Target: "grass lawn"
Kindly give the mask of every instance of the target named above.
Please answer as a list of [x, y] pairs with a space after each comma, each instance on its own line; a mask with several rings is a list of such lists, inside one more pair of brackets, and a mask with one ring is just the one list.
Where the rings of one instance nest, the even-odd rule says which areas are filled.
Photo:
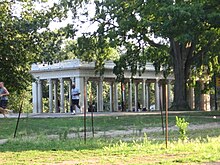
[[[31, 135], [40, 135], [58, 134], [66, 132], [64, 131], [71, 132], [83, 132], [83, 117], [73, 117], [71, 118], [53, 118], [43, 119], [25, 118], [20, 120], [18, 131], [18, 136]], [[94, 127], [95, 131], [123, 130], [133, 129], [136, 130], [145, 128], [156, 127], [161, 127], [161, 117], [157, 115], [138, 115], [134, 116], [117, 116], [119, 117], [112, 116], [94, 117]], [[220, 116], [220, 112], [207, 112], [184, 114], [174, 114], [169, 116], [169, 126], [175, 126], [175, 115], [183, 117], [192, 125], [196, 125], [215, 122], [220, 122], [220, 118], [213, 119], [213, 116]], [[0, 130], [1, 134], [0, 135], [0, 139], [13, 137], [13, 135], [16, 123], [16, 119], [5, 118], [7, 119], [1, 119], [0, 122], [1, 127]], [[91, 118], [87, 116], [87, 130], [91, 132]]]
[[0, 155], [0, 164], [53, 164], [57, 163], [70, 164], [174, 164], [185, 163], [189, 164], [195, 163], [218, 162], [220, 159], [220, 138], [207, 138], [204, 140], [199, 139], [189, 142], [172, 142], [168, 144], [168, 149], [165, 148], [165, 144], [161, 142], [154, 142], [146, 140], [133, 142], [120, 142], [96, 140], [88, 140], [86, 145], [80, 140], [50, 141], [43, 139], [35, 139], [34, 141], [22, 139], [11, 141], [0, 147], [3, 148], [7, 148], [15, 151], [2, 151]]
[[[183, 142], [173, 140], [178, 138], [178, 131], [174, 130], [169, 132], [170, 141], [167, 149], [165, 148], [164, 137], [160, 132], [153, 132], [146, 135], [133, 134], [130, 138], [137, 139], [133, 141], [123, 141], [128, 137], [106, 138], [88, 138], [86, 144], [84, 144], [83, 138], [75, 138], [71, 139], [65, 138], [54, 139], [52, 140], [47, 138], [46, 135], [62, 135], [66, 132], [70, 133], [83, 131], [83, 117], [74, 117], [70, 118], [60, 118], [38, 119], [29, 118], [21, 119], [18, 131], [18, 135], [16, 139], [12, 138], [16, 122], [16, 119], [0, 119], [0, 139], [9, 138], [8, 142], [0, 146], [0, 164], [73, 164], [185, 164], [194, 164], [210, 162], [220, 162], [220, 129], [216, 128], [209, 128], [201, 130], [190, 130], [188, 133], [189, 141]], [[161, 117], [156, 115], [139, 115], [135, 116], [121, 116], [115, 117], [107, 116], [94, 118], [95, 131], [101, 131], [122, 130], [126, 132], [130, 129], [136, 130], [150, 128], [157, 128], [161, 126]], [[211, 123], [220, 123], [220, 112], [207, 112], [209, 113], [177, 114], [169, 116], [169, 126], [175, 126], [175, 115], [183, 117], [192, 125], [197, 125]], [[88, 131], [91, 131], [91, 121], [88, 116], [87, 121]], [[213, 117], [214, 115], [218, 117], [215, 120]]]

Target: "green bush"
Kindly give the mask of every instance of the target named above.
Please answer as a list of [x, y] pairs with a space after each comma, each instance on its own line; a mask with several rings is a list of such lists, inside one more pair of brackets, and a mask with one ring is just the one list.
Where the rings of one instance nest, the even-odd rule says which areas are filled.
[[184, 118], [179, 118], [181, 117], [176, 116], [176, 125], [179, 129], [179, 139], [183, 141], [187, 140], [187, 129], [189, 124], [190, 123], [186, 122]]

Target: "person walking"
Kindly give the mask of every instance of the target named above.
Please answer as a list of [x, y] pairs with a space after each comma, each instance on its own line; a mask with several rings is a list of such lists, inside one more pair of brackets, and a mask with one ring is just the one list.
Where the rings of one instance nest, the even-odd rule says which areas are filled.
[[76, 88], [75, 84], [72, 84], [71, 94], [72, 96], [72, 101], [71, 112], [74, 116], [75, 114], [75, 108], [76, 106], [80, 109], [79, 101], [79, 97], [80, 93], [78, 88]]
[[8, 101], [8, 97], [9, 93], [7, 89], [4, 87], [4, 83], [2, 82], [0, 82], [0, 107], [4, 109], [8, 108], [7, 107]]

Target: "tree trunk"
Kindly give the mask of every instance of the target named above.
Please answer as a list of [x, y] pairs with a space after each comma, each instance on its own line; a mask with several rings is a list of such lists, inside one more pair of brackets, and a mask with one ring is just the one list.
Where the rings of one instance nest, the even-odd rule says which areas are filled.
[[187, 101], [186, 87], [187, 81], [189, 74], [188, 75], [190, 66], [187, 66], [187, 59], [189, 51], [188, 50], [185, 46], [186, 45], [181, 45], [180, 43], [176, 42], [173, 40], [171, 40], [171, 53], [173, 64], [175, 81], [174, 86], [174, 100], [173, 104], [170, 109], [173, 110], [190, 110], [190, 108]]

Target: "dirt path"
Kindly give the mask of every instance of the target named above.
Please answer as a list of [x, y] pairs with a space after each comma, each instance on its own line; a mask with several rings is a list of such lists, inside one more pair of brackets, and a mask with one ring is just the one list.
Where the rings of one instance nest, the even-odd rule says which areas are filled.
[[0, 145], [4, 144], [8, 142], [8, 139], [0, 139]]
[[[150, 128], [137, 129], [119, 130], [98, 131], [97, 132], [96, 130], [94, 135], [96, 138], [103, 137], [115, 138], [118, 137], [123, 137], [123, 140], [131, 140], [127, 137], [134, 135], [144, 136], [143, 135], [144, 133], [148, 134], [150, 133], [161, 132], [161, 127], [148, 127]], [[212, 122], [214, 123], [209, 123], [197, 125], [189, 125], [188, 130], [198, 130], [209, 129], [220, 128], [220, 123], [218, 122]], [[79, 132], [75, 133], [71, 133], [67, 134], [67, 138], [71, 138], [70, 139], [74, 138], [83, 137], [84, 136], [84, 132]], [[60, 137], [60, 135], [48, 135], [47, 137], [50, 139], [59, 139]], [[169, 127], [170, 132], [171, 131], [175, 131], [179, 129], [176, 126], [173, 126]], [[8, 139], [0, 139], [0, 145], [7, 143]], [[93, 136], [91, 132], [87, 132], [87, 137], [93, 137]], [[36, 137], [29, 137], [27, 138], [32, 138], [34, 139]]]
[[[161, 132], [161, 127], [152, 127], [148, 128], [138, 129], [118, 130], [98, 131], [97, 132], [96, 130], [94, 136], [98, 138], [101, 137], [109, 137], [113, 138], [118, 137], [126, 137], [134, 135], [143, 135], [144, 133], [148, 134], [150, 133]], [[188, 130], [198, 130], [209, 129], [220, 128], [220, 123], [216, 122], [212, 122], [214, 123], [209, 123], [197, 125], [189, 125]], [[68, 138], [72, 138], [83, 137], [84, 135], [84, 133], [83, 132], [79, 132], [77, 133], [71, 133], [67, 135]], [[59, 135], [48, 135], [48, 137], [52, 139], [56, 139], [59, 138]], [[175, 126], [172, 126], [168, 128], [170, 129], [168, 130], [173, 131], [177, 130], [179, 129]], [[91, 137], [93, 136], [91, 132], [87, 132], [87, 137]]]
[[[35, 113], [22, 113], [21, 116], [21, 118], [57, 118], [63, 118], [82, 117], [84, 114], [82, 113], [78, 113], [75, 115], [71, 115], [71, 113]], [[159, 111], [146, 111], [144, 112], [94, 112], [94, 117], [107, 116], [128, 116], [145, 115], [160, 115], [161, 112]], [[171, 115], [178, 114], [194, 114], [201, 113], [201, 111], [169, 111], [170, 116]], [[18, 117], [18, 113], [13, 113], [11, 114], [7, 114], [7, 117], [10, 118], [16, 118]], [[91, 115], [91, 113], [89, 111], [87, 114], [86, 112], [86, 116], [90, 117]], [[0, 114], [0, 118], [3, 118], [3, 115]], [[215, 117], [219, 118], [219, 116], [217, 116]]]

